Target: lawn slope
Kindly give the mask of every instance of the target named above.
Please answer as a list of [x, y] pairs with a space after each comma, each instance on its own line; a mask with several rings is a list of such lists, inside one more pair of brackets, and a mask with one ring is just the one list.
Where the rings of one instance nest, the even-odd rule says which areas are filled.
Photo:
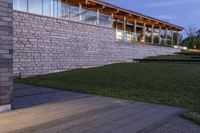
[[41, 86], [61, 89], [65, 90], [74, 91], [92, 94], [99, 95], [115, 97], [127, 99], [131, 99], [144, 101], [164, 104], [173, 105], [187, 108], [195, 112], [200, 112], [200, 64], [184, 64], [162, 63], [123, 63], [121, 64], [114, 64], [96, 68], [74, 70], [52, 74], [42, 76], [38, 76], [30, 78], [15, 80], [19, 83], [24, 83]]

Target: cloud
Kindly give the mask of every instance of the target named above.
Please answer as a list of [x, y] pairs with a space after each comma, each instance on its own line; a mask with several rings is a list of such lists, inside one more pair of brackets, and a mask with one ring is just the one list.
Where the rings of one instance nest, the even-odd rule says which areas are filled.
[[169, 1], [157, 2], [146, 5], [146, 7], [154, 7], [169, 6], [177, 6], [180, 5], [178, 6], [185, 4], [189, 4], [200, 3], [200, 1], [198, 0], [167, 0]]

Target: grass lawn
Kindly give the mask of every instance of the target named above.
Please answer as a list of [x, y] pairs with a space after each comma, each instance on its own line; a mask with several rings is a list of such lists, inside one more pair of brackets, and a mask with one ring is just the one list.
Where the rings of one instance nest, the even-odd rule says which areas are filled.
[[23, 79], [17, 79], [16, 82], [20, 83], [24, 83], [41, 86], [61, 89], [65, 90], [74, 91], [92, 94], [99, 95], [115, 97], [127, 99], [139, 100], [144, 101], [184, 107], [194, 112], [200, 112], [200, 64], [184, 64], [162, 63], [124, 63], [120, 64], [114, 64], [96, 68], [74, 70], [52, 74]]

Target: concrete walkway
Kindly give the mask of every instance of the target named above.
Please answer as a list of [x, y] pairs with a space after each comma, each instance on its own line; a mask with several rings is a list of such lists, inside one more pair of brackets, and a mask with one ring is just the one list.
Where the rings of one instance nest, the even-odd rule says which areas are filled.
[[[44, 104], [22, 109], [17, 109], [10, 112], [2, 113], [0, 115], [0, 133], [5, 133], [9, 132], [18, 133], [32, 133], [36, 132], [43, 133], [57, 133], [55, 132], [64, 133], [128, 133], [133, 133], [141, 131], [153, 125], [156, 125], [161, 123], [173, 116], [178, 114], [184, 110], [178, 108], [160, 105], [133, 101], [123, 100], [119, 99], [87, 95], [78, 94], [69, 92], [65, 92], [67, 96], [61, 100], [54, 102]], [[28, 102], [21, 100], [24, 98], [20, 97], [15, 94], [16, 98], [19, 100], [14, 100], [14, 105], [17, 105], [17, 101], [24, 102]], [[35, 87], [27, 86], [28, 89], [33, 88], [38, 89]], [[29, 95], [25, 96], [25, 101], [28, 96]], [[67, 93], [72, 94], [74, 95], [67, 95]], [[57, 91], [52, 89], [52, 92]], [[37, 88], [39, 89], [44, 89], [46, 88]], [[20, 101], [18, 98], [22, 98]], [[26, 85], [24, 85], [25, 89], [26, 87]], [[53, 95], [55, 93], [50, 93]], [[35, 95], [37, 98], [39, 96]], [[61, 93], [61, 97], [63, 96]], [[32, 94], [32, 98], [34, 97]]]
[[66, 99], [66, 100], [76, 96], [84, 96], [84, 94], [71, 92], [59, 90], [49, 88], [39, 87], [29, 85], [19, 84], [14, 84], [14, 99], [12, 103], [12, 108], [15, 109], [23, 108], [27, 107], [31, 107], [37, 105], [53, 102], [59, 100]]
[[138, 133], [200, 133], [200, 126], [190, 121], [177, 116], [176, 116], [172, 118], [171, 118], [166, 121], [155, 126], [150, 127], [143, 130]]

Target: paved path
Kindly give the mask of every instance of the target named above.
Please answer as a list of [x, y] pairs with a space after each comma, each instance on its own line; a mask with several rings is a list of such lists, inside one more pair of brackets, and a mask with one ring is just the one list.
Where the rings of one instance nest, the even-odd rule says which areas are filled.
[[85, 94], [76, 93], [65, 91], [48, 88], [41, 87], [37, 87], [29, 85], [19, 84], [14, 84], [14, 99], [12, 103], [12, 108], [15, 109], [23, 108], [27, 107], [31, 107], [35, 105], [38, 105], [47, 103], [63, 99], [69, 99], [76, 96], [82, 96]]
[[[133, 101], [123, 100], [119, 99], [87, 95], [76, 94], [72, 95], [67, 95], [67, 93], [71, 92], [64, 92], [66, 93], [66, 99], [50, 103], [40, 105], [28, 108], [21, 109], [17, 109], [10, 112], [2, 113], [0, 115], [0, 133], [5, 133], [9, 132], [16, 133], [32, 133], [36, 132], [43, 133], [57, 133], [55, 132], [64, 133], [133, 133], [141, 131], [153, 125], [163, 122], [170, 117], [178, 114], [184, 110], [178, 108], [160, 105]], [[30, 88], [39, 89], [46, 89], [28, 86], [27, 87], [31, 90]], [[27, 95], [23, 98], [27, 99], [28, 92], [27, 90]], [[26, 102], [21, 99], [20, 103], [21, 102]], [[14, 96], [17, 96], [18, 91]], [[17, 104], [17, 99], [14, 104]], [[53, 93], [56, 90], [52, 90]], [[63, 96], [61, 93], [61, 97]]]
[[174, 117], [162, 123], [160, 123], [156, 125], [143, 130], [138, 133], [200, 133], [200, 126], [192, 122], [177, 116]]

